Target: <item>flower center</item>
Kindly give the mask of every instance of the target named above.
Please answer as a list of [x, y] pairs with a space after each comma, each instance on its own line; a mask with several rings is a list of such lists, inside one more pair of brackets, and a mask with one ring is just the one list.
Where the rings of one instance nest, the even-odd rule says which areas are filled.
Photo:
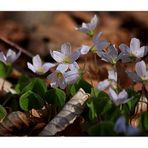
[[37, 70], [38, 73], [44, 73], [44, 68], [43, 67], [39, 67]]
[[64, 63], [67, 64], [71, 64], [72, 62], [71, 58], [67, 56], [64, 58]]
[[114, 59], [113, 58], [111, 62], [113, 65], [117, 65], [116, 64], [117, 61]]
[[143, 81], [147, 81], [148, 79], [148, 77], [142, 76], [141, 79]]
[[63, 74], [61, 72], [57, 72], [56, 76], [57, 76], [58, 79], [64, 79]]
[[91, 48], [91, 52], [96, 53], [97, 50], [95, 46]]
[[89, 30], [87, 33], [88, 36], [93, 37], [94, 33], [94, 31], [93, 30]]

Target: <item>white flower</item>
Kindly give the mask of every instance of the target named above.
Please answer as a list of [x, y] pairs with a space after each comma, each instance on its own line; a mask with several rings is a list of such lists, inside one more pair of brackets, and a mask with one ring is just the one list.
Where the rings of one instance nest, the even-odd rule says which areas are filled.
[[119, 59], [120, 61], [121, 57], [122, 59], [123, 53], [120, 53], [118, 56], [118, 51], [115, 47], [115, 45], [110, 45], [108, 48], [108, 52], [100, 51], [97, 52], [98, 56], [102, 58], [101, 59], [112, 64], [116, 64]]
[[14, 50], [9, 49], [6, 55], [2, 52], [0, 52], [0, 61], [1, 61], [6, 64], [10, 64], [15, 62], [19, 57], [21, 55], [21, 51], [19, 51], [16, 55], [16, 52], [12, 51]]
[[128, 99], [128, 95], [126, 91], [124, 90], [123, 90], [117, 94], [112, 88], [109, 88], [109, 94], [110, 98], [117, 106], [123, 104], [127, 103], [127, 102], [132, 98]]
[[50, 53], [52, 57], [59, 65], [58, 64], [58, 69], [64, 69], [64, 71], [68, 70], [68, 68], [74, 64], [76, 64], [75, 60], [76, 61], [79, 57], [80, 56], [80, 52], [79, 50], [73, 53], [71, 51], [71, 45], [68, 43], [64, 43], [66, 44], [62, 44], [61, 48], [61, 52], [57, 51], [51, 51], [50, 49]]
[[91, 19], [90, 23], [82, 23], [82, 26], [78, 28], [75, 29], [77, 30], [84, 33], [89, 34], [87, 35], [93, 36], [93, 33], [97, 25], [98, 21], [98, 19], [96, 15], [93, 15], [95, 16]]
[[146, 65], [144, 61], [143, 60], [141, 61], [136, 63], [135, 67], [136, 73], [134, 72], [127, 72], [129, 77], [135, 82], [141, 82], [139, 81], [144, 82], [148, 81], [148, 71], [146, 69]]
[[28, 62], [27, 63], [28, 68], [34, 72], [35, 73], [39, 74], [40, 75], [44, 74], [51, 68], [55, 66], [55, 64], [49, 63], [44, 63], [44, 65], [39, 55], [37, 55], [33, 57], [32, 60], [33, 64], [32, 64]]
[[146, 46], [144, 46], [140, 47], [140, 40], [136, 38], [132, 38], [130, 43], [130, 47], [129, 48], [126, 44], [122, 44], [118, 47], [122, 50], [121, 51], [124, 55], [122, 58], [122, 60], [124, 63], [132, 61], [136, 59], [142, 58], [147, 52], [147, 50]]
[[67, 85], [75, 83], [79, 78], [80, 77], [79, 68], [79, 67], [76, 63], [75, 65], [71, 65], [70, 68], [70, 70], [65, 72], [65, 69], [60, 68], [62, 67], [57, 67], [56, 71], [55, 71], [48, 76], [47, 78], [51, 81], [50, 86], [51, 84], [51, 87], [55, 88], [60, 87], [61, 89], [65, 89]]
[[118, 119], [115, 124], [114, 129], [115, 132], [119, 134], [124, 134], [129, 136], [136, 135], [140, 133], [140, 129], [136, 128], [134, 128], [130, 125], [126, 125], [126, 121], [124, 116], [122, 116], [119, 118]]
[[108, 88], [111, 87], [115, 89], [117, 88], [117, 72], [116, 72], [113, 70], [109, 70], [108, 73], [108, 79], [106, 79], [103, 81], [99, 82], [98, 86], [97, 84], [97, 89], [102, 91], [103, 90]]
[[98, 53], [103, 50], [103, 49], [109, 45], [108, 41], [104, 40], [100, 40], [100, 36], [102, 35], [102, 32], [99, 32], [93, 39], [93, 46], [91, 47], [86, 45], [82, 45], [80, 49], [81, 54], [84, 55], [88, 53], [90, 51], [94, 52], [92, 53], [97, 53], [98, 51]]

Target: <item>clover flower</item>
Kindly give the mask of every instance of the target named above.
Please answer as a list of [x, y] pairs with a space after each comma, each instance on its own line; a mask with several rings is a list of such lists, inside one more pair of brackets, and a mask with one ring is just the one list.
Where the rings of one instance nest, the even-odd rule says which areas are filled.
[[126, 125], [126, 121], [124, 116], [122, 116], [119, 118], [118, 119], [115, 124], [114, 129], [115, 132], [119, 134], [124, 134], [128, 136], [138, 135], [140, 133], [140, 129], [136, 128], [134, 128], [130, 125]]
[[127, 72], [128, 76], [135, 82], [147, 82], [148, 80], [148, 71], [146, 69], [146, 65], [144, 61], [143, 60], [141, 61], [136, 63], [135, 67], [136, 73], [134, 72]]
[[123, 55], [123, 53], [120, 53], [118, 56], [118, 52], [116, 48], [115, 49], [115, 45], [110, 45], [108, 48], [108, 52], [102, 51], [104, 50], [97, 52], [98, 55], [101, 59], [114, 65], [118, 62], [117, 61], [121, 59]]
[[16, 54], [17, 53], [12, 50], [10, 48], [7, 53], [6, 52], [6, 56], [3, 52], [0, 52], [0, 61], [1, 61], [6, 64], [11, 64], [15, 62], [19, 57], [21, 55], [21, 51], [20, 51]]
[[102, 32], [99, 32], [93, 39], [93, 46], [91, 47], [92, 46], [83, 45], [81, 46], [80, 51], [81, 54], [84, 55], [88, 53], [90, 51], [94, 53], [98, 52], [102, 50], [109, 45], [108, 41], [104, 40], [100, 40], [100, 36], [102, 35]]
[[117, 93], [111, 88], [109, 88], [109, 94], [110, 98], [117, 106], [123, 104], [127, 103], [131, 98], [128, 99], [128, 95], [126, 91], [124, 90], [120, 91], [122, 92]]
[[97, 89], [102, 91], [103, 90], [108, 88], [111, 87], [114, 89], [118, 88], [117, 87], [117, 72], [116, 72], [113, 70], [109, 70], [108, 73], [108, 79], [106, 79], [103, 81], [99, 82], [98, 86], [97, 84]]
[[82, 23], [82, 26], [78, 28], [75, 29], [77, 30], [84, 33], [88, 34], [89, 36], [93, 36], [95, 28], [96, 28], [98, 21], [98, 19], [96, 15], [93, 15], [95, 16], [91, 19], [90, 23]]
[[79, 58], [80, 54], [79, 50], [73, 53], [72, 51], [71, 53], [71, 45], [68, 43], [64, 43], [66, 44], [62, 44], [61, 47], [61, 52], [57, 51], [51, 51], [50, 49], [50, 53], [52, 57], [59, 65], [58, 64], [58, 69], [64, 69], [65, 72], [68, 68], [76, 63], [75, 61]]
[[49, 79], [51, 81], [50, 84], [52, 88], [55, 88], [60, 87], [61, 89], [65, 89], [67, 85], [65, 79], [64, 72], [66, 72], [60, 69], [57, 69], [46, 78]]
[[35, 73], [39, 74], [40, 75], [44, 74], [51, 68], [55, 66], [55, 64], [49, 63], [44, 63], [44, 65], [39, 55], [37, 55], [33, 57], [32, 60], [33, 64], [32, 64], [28, 62], [27, 63], [28, 68], [34, 72]]
[[124, 55], [122, 58], [122, 60], [124, 63], [133, 61], [134, 60], [142, 58], [145, 54], [146, 56], [147, 50], [146, 46], [144, 46], [140, 47], [140, 40], [136, 38], [132, 38], [130, 43], [130, 47], [129, 48], [126, 44], [122, 44], [118, 47], [122, 50], [121, 51]]
[[56, 70], [47, 77], [51, 82], [51, 84], [50, 82], [51, 87], [55, 88], [60, 87], [61, 89], [65, 89], [67, 85], [75, 83], [78, 79], [80, 77], [79, 68], [77, 64], [73, 65], [72, 66], [71, 64], [70, 69], [69, 71], [65, 71], [65, 69], [60, 68], [62, 67], [57, 67]]

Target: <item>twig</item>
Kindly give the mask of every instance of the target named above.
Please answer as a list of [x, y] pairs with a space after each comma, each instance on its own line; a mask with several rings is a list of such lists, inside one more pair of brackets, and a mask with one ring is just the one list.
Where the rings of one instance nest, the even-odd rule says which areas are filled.
[[83, 89], [81, 87], [78, 92], [77, 92], [75, 96], [74, 96], [68, 101], [60, 112], [53, 118], [41, 132], [39, 135], [42, 136], [52, 136], [56, 134], [56, 133], [61, 131], [65, 129], [68, 125], [73, 123], [75, 120], [81, 113], [82, 112], [85, 101], [89, 98], [89, 94], [85, 93]]
[[20, 51], [26, 55], [31, 58], [33, 57], [33, 54], [32, 54], [26, 50], [14, 43], [1, 36], [0, 37], [0, 41], [1, 41], [6, 44]]

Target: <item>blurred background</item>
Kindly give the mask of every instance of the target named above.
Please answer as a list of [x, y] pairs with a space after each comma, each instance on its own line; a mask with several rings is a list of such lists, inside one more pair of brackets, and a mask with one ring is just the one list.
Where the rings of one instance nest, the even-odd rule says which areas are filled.
[[[0, 36], [9, 40], [17, 44], [33, 55], [40, 54], [44, 61], [53, 61], [49, 55], [49, 49], [59, 49], [61, 44], [65, 42], [70, 42], [72, 46], [72, 50], [76, 50], [83, 44], [91, 44], [91, 42], [87, 35], [79, 32], [75, 31], [75, 27], [80, 26], [84, 22], [89, 22], [92, 17], [96, 14], [99, 18], [99, 22], [97, 28], [97, 32], [102, 31], [103, 33], [102, 39], [106, 39], [112, 43], [116, 45], [117, 49], [121, 43], [125, 43], [129, 45], [131, 37], [135, 37], [140, 39], [142, 45], [147, 45], [148, 41], [148, 12], [41, 12], [26, 12], [0, 12]], [[88, 55], [87, 58], [88, 63], [87, 64], [87, 68], [90, 74], [85, 76], [87, 80], [92, 79], [95, 86], [100, 80], [106, 79], [107, 75], [107, 69], [108, 65], [98, 59], [98, 64], [95, 64], [93, 55]], [[27, 71], [26, 64], [26, 60], [31, 61], [31, 58], [27, 58], [23, 55], [19, 62], [19, 67], [17, 64], [17, 68]], [[7, 50], [9, 45], [6, 46], [1, 40], [0, 42], [0, 50]], [[84, 58], [82, 57], [79, 61], [80, 66], [84, 65]], [[125, 79], [122, 78], [123, 84]], [[126, 76], [122, 73], [123, 77]], [[128, 85], [127, 81], [125, 85]]]

